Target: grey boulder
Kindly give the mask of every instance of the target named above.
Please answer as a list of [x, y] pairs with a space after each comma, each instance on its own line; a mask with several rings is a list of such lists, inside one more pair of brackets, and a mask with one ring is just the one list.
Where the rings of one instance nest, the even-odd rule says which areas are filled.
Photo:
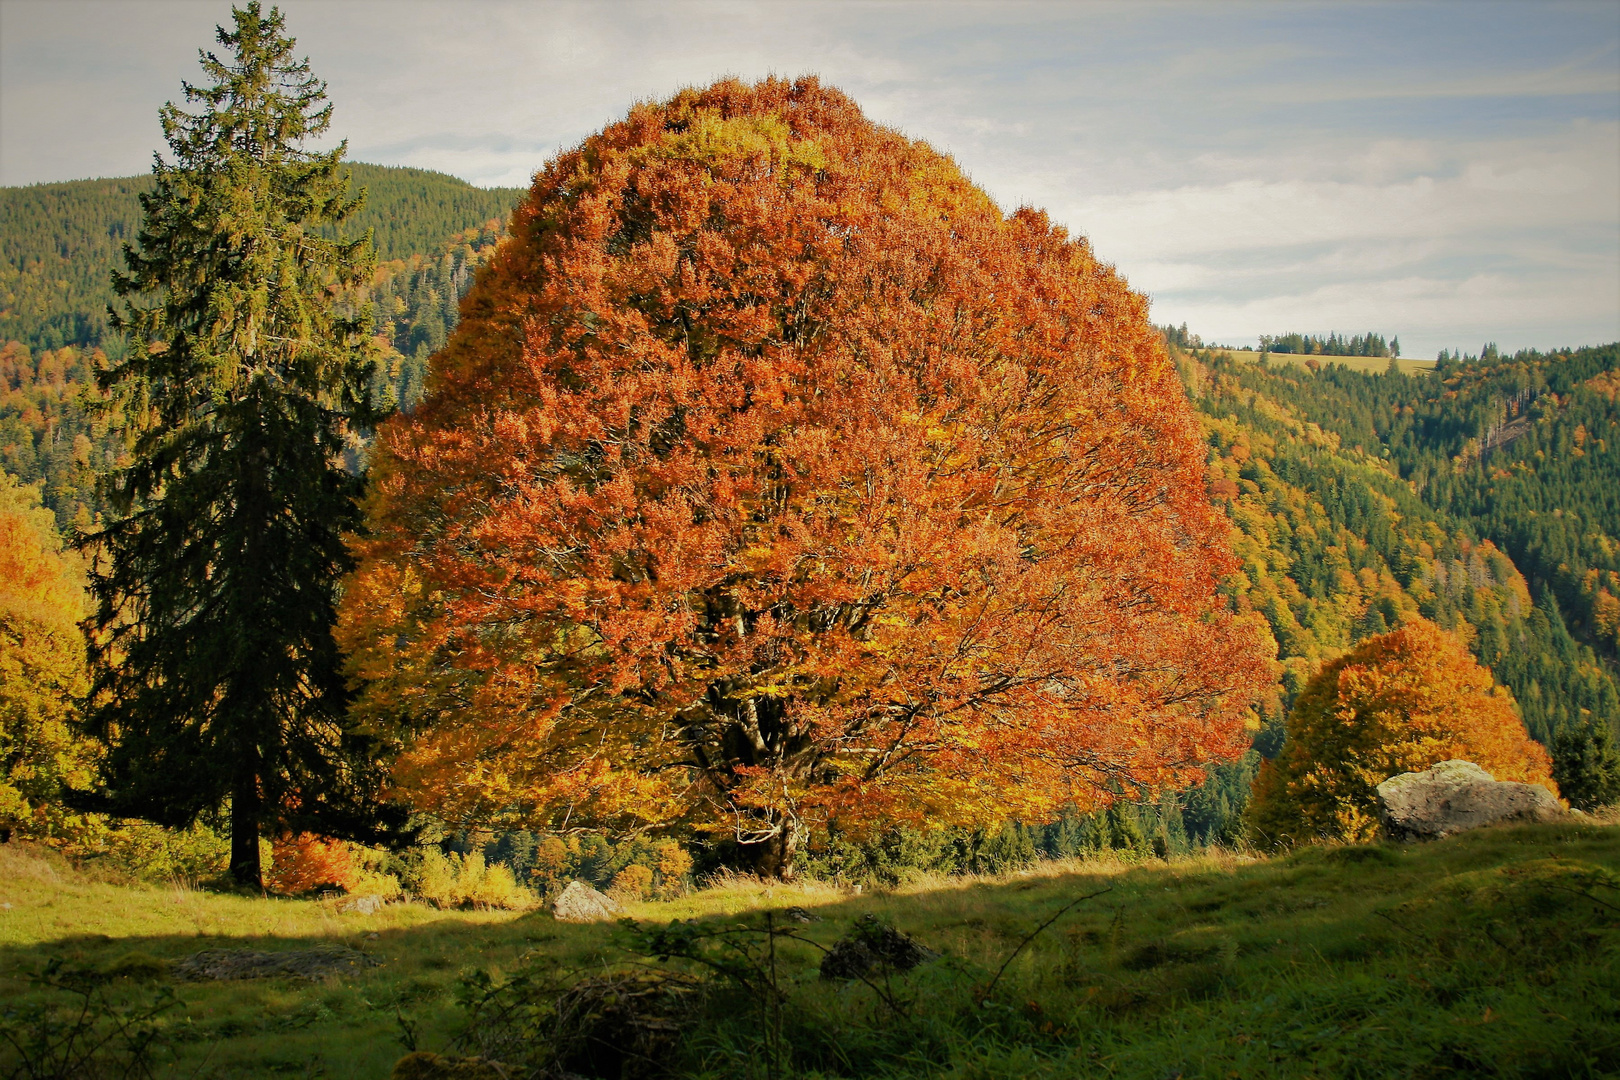
[[1500, 823], [1553, 821], [1563, 818], [1566, 813], [1553, 795], [1540, 785], [1499, 781], [1476, 764], [1462, 760], [1448, 760], [1421, 772], [1402, 773], [1384, 780], [1376, 789], [1380, 807], [1380, 819], [1386, 837], [1396, 841], [1438, 839], [1460, 832]]
[[614, 899], [582, 882], [577, 880], [570, 883], [557, 898], [552, 906], [553, 915], [557, 920], [569, 922], [595, 922], [612, 921], [620, 915], [622, 909]]
[[379, 913], [385, 905], [385, 898], [375, 895], [366, 895], [349, 898], [338, 903], [338, 911], [342, 913], [352, 913], [364, 915], [371, 915]]

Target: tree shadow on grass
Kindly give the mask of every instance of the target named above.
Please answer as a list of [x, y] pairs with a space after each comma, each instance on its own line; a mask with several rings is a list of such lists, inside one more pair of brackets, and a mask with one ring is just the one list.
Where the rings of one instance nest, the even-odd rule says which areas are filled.
[[[1593, 1018], [1615, 1003], [1616, 988], [1601, 975], [1614, 958], [1620, 901], [1603, 891], [1620, 866], [1620, 828], [1533, 826], [1487, 831], [1417, 848], [1324, 848], [1264, 862], [1186, 863], [941, 882], [911, 890], [854, 896], [735, 881], [726, 889], [674, 903], [633, 907], [641, 926], [667, 929], [676, 914], [699, 935], [732, 926], [789, 925], [817, 946], [780, 939], [776, 980], [788, 1003], [773, 1022], [762, 1008], [770, 994], [732, 994], [723, 1012], [690, 1025], [685, 1051], [728, 1068], [770, 1050], [784, 1069], [795, 1062], [838, 1076], [882, 1069], [901, 1077], [975, 1061], [991, 1075], [1086, 1066], [1102, 1053], [1120, 1076], [1163, 1075], [1168, 1063], [1208, 1061], [1245, 1076], [1288, 1075], [1312, 1061], [1429, 1061], [1442, 1076], [1489, 1052], [1503, 1075], [1526, 1075], [1538, 1059], [1590, 1072], [1559, 1048], [1575, 1046], [1598, 1062], [1620, 1053]], [[26, 982], [54, 960], [90, 974], [113, 1004], [133, 1006], [171, 989], [180, 1004], [163, 1019], [173, 1076], [384, 1076], [407, 1049], [444, 1050], [467, 1031], [465, 975], [482, 970], [493, 987], [523, 976], [552, 987], [635, 965], [704, 974], [693, 964], [636, 951], [620, 926], [561, 924], [541, 912], [507, 918], [387, 909], [376, 917], [337, 920], [321, 933], [71, 934], [39, 944], [0, 947], [0, 998], [26, 1006], [52, 993]], [[887, 973], [882, 994], [855, 980], [817, 979], [820, 958], [867, 916], [876, 916], [942, 956], [910, 973]], [[201, 981], [176, 979], [175, 962], [217, 950], [358, 955], [368, 961], [317, 976]], [[1031, 940], [987, 996], [988, 978], [1035, 929], [1075, 898], [1106, 885], [1114, 891], [1077, 906]], [[162, 894], [130, 892], [130, 903]]]

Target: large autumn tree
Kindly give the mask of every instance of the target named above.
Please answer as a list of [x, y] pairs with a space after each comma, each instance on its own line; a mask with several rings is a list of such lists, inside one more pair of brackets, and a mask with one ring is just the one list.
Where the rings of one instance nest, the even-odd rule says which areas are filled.
[[1263, 844], [1284, 846], [1327, 840], [1366, 841], [1378, 835], [1377, 785], [1391, 776], [1455, 759], [1470, 760], [1500, 780], [1542, 784], [1557, 795], [1547, 751], [1528, 736], [1511, 695], [1476, 661], [1458, 637], [1425, 619], [1415, 618], [1394, 631], [1365, 640], [1348, 653], [1324, 665], [1302, 690], [1286, 720], [1286, 740], [1277, 758], [1261, 767], [1248, 811], [1250, 824]]
[[514, 215], [510, 236], [465, 299], [456, 335], [435, 359], [425, 403], [379, 430], [360, 569], [347, 584], [340, 626], [369, 724], [410, 733], [394, 779], [423, 807], [452, 821], [521, 821], [533, 827], [686, 825], [723, 831], [753, 850], [759, 871], [788, 875], [795, 850], [816, 822], [1037, 820], [1065, 802], [1092, 806], [1118, 792], [1181, 783], [1246, 747], [1242, 714], [1266, 670], [1262, 630], [1224, 610], [1214, 583], [1232, 564], [1204, 486], [1205, 447], [1141, 295], [1037, 210], [1004, 214], [941, 153], [868, 121], [847, 97], [810, 79], [726, 82], [645, 106], [547, 165]]
[[95, 679], [88, 727], [106, 743], [100, 789], [78, 799], [86, 807], [178, 826], [228, 807], [232, 875], [243, 884], [260, 884], [259, 838], [282, 829], [374, 837], [390, 820], [369, 798], [381, 777], [375, 744], [349, 727], [346, 686], [332, 632], [338, 578], [351, 567], [341, 534], [358, 523], [359, 479], [344, 469], [341, 456], [354, 434], [378, 418], [368, 396], [374, 363], [365, 314], [344, 301], [372, 270], [369, 237], [334, 241], [327, 233], [358, 207], [341, 166], [344, 147], [310, 148], [331, 122], [323, 85], [295, 55], [280, 12], [253, 2], [233, 11], [234, 26], [217, 32], [224, 56], [201, 54], [207, 85], [183, 87], [191, 112], [169, 103], [160, 114], [173, 160], [157, 159], [137, 245], [125, 247], [127, 270], [113, 279], [123, 303], [114, 324], [127, 335], [127, 353], [99, 375], [132, 440], [130, 461], [103, 480], [111, 520], [91, 537]]

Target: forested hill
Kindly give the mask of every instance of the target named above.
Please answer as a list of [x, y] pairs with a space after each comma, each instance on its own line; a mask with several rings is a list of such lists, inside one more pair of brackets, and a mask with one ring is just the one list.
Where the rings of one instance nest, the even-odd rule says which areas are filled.
[[1216, 352], [1181, 353], [1181, 363], [1210, 432], [1214, 494], [1228, 501], [1242, 540], [1254, 603], [1272, 621], [1292, 685], [1324, 649], [1334, 653], [1392, 621], [1395, 609], [1410, 606], [1450, 626], [1465, 622], [1474, 650], [1516, 694], [1531, 734], [1547, 742], [1561, 729], [1597, 719], [1620, 725], [1614, 670], [1620, 651], [1620, 346], [1442, 364], [1424, 375], [1364, 374], [1330, 363], [1314, 372], [1296, 364], [1245, 364]]
[[[121, 264], [122, 244], [133, 241], [140, 222], [139, 192], [151, 189], [150, 175], [0, 188], [0, 341], [17, 340], [34, 350], [100, 346], [107, 331], [106, 306], [111, 300], [110, 273]], [[353, 187], [367, 189], [366, 205], [344, 228], [351, 236], [373, 228], [379, 260], [386, 262], [439, 252], [449, 237], [496, 219], [503, 223], [522, 191], [514, 188], [481, 189], [448, 175], [425, 170], [351, 163]]]
[[[0, 190], [0, 468], [24, 482], [40, 484], [44, 501], [64, 529], [90, 523], [96, 512], [95, 479], [125, 452], [120, 435], [84, 410], [79, 397], [90, 388], [101, 351], [117, 348], [117, 338], [106, 338], [111, 271], [121, 263], [122, 244], [136, 233], [141, 215], [137, 194], [151, 182], [145, 178], [85, 181]], [[478, 189], [450, 176], [414, 169], [353, 165], [353, 183], [368, 190], [367, 206], [352, 221], [356, 232], [372, 227], [379, 249], [377, 270], [362, 299], [371, 303], [382, 353], [378, 389], [384, 400], [409, 409], [423, 394], [428, 355], [443, 345], [458, 316], [458, 304], [479, 265], [491, 255], [520, 192], [515, 189]]]

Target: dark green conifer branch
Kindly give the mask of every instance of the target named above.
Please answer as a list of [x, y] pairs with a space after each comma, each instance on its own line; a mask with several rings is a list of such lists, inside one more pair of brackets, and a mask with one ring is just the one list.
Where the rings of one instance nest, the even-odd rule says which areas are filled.
[[98, 378], [128, 428], [131, 460], [102, 481], [110, 521], [82, 541], [92, 553], [94, 689], [88, 727], [107, 746], [102, 791], [84, 796], [85, 805], [178, 826], [229, 807], [233, 876], [243, 884], [260, 884], [259, 837], [277, 829], [376, 839], [401, 823], [371, 798], [382, 779], [377, 745], [346, 721], [347, 695], [332, 634], [337, 582], [350, 565], [341, 534], [356, 527], [359, 479], [341, 467], [343, 450], [382, 416], [370, 397], [376, 363], [369, 310], [350, 301], [374, 268], [369, 231], [355, 240], [322, 233], [359, 209], [340, 163], [346, 148], [305, 149], [331, 122], [324, 86], [295, 55], [280, 12], [253, 0], [217, 35], [226, 57], [201, 53], [208, 86], [183, 85], [191, 112], [166, 104], [160, 115], [173, 160], [155, 159], [153, 191], [141, 194], [144, 223], [112, 285], [123, 302], [112, 318], [130, 345]]

